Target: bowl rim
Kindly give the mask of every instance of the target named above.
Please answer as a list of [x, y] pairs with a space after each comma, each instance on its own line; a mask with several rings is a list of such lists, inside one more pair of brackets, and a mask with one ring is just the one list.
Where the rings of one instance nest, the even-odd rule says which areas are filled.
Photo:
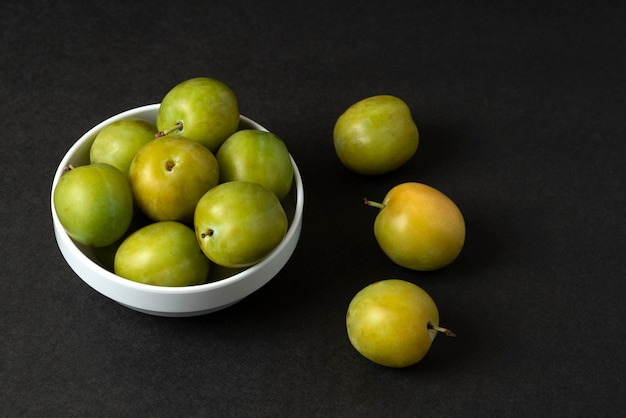
[[[108, 118], [99, 123], [80, 136], [66, 152], [56, 170], [52, 183], [50, 201], [53, 224], [58, 239], [62, 240], [68, 250], [75, 254], [81, 263], [94, 270], [96, 274], [121, 286], [144, 292], [160, 294], [188, 294], [204, 292], [228, 286], [245, 279], [272, 262], [274, 256], [280, 253], [290, 242], [294, 235], [298, 233], [302, 222], [304, 203], [304, 188], [301, 175], [293, 156], [290, 154], [294, 175], [295, 199], [295, 205], [293, 218], [285, 235], [278, 246], [257, 263], [231, 276], [219, 279], [215, 281], [196, 285], [172, 287], [153, 285], [133, 281], [117, 275], [100, 265], [86, 255], [75, 241], [71, 239], [61, 224], [56, 213], [54, 201], [54, 189], [76, 150], [89, 140], [106, 125], [118, 120], [136, 117], [138, 113], [157, 111], [161, 103], [155, 103], [126, 110]], [[259, 130], [268, 131], [265, 127], [245, 116], [240, 114], [240, 121], [248, 124]]]

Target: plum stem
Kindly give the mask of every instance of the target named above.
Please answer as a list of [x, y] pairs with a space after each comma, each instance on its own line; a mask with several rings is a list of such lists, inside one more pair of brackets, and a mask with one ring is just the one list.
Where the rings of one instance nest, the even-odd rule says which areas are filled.
[[366, 198], [363, 198], [364, 204], [369, 206], [374, 207], [381, 209], [385, 208], [386, 205], [383, 204], [378, 202], [372, 201]]
[[427, 327], [428, 329], [432, 329], [445, 334], [446, 336], [451, 337], [456, 337], [456, 334], [452, 331], [446, 328], [435, 325], [431, 323], [428, 323]]
[[208, 229], [207, 232], [203, 232], [201, 235], [201, 238], [211, 237], [214, 233], [214, 230], [212, 229]]
[[183, 129], [183, 123], [182, 121], [178, 121], [175, 125], [167, 129], [160, 131], [155, 134], [155, 138], [159, 138], [168, 135], [173, 132], [178, 131], [182, 131]]

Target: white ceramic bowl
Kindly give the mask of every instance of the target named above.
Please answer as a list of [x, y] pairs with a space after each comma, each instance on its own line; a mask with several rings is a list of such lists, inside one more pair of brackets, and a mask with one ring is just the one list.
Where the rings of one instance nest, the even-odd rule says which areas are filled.
[[[56, 214], [53, 196], [53, 191], [68, 164], [76, 166], [88, 164], [90, 147], [98, 132], [105, 126], [114, 121], [127, 118], [140, 118], [155, 122], [160, 104], [152, 104], [126, 111], [105, 120], [88, 131], [69, 149], [57, 168], [52, 185], [51, 202], [51, 210], [55, 236], [61, 253], [71, 268], [84, 282], [103, 295], [134, 310], [153, 315], [174, 317], [195, 316], [205, 314], [225, 308], [243, 299], [269, 282], [287, 263], [297, 245], [301, 232], [304, 201], [304, 192], [302, 180], [297, 166], [292, 157], [294, 173], [294, 184], [290, 195], [284, 199], [283, 204], [289, 219], [289, 228], [282, 242], [267, 256], [257, 264], [235, 274], [219, 280], [199, 285], [183, 287], [163, 287], [144, 284], [125, 279], [114, 274], [105, 268], [92, 249], [81, 245], [72, 240], [64, 230]], [[259, 124], [241, 115], [240, 128], [267, 130]]]

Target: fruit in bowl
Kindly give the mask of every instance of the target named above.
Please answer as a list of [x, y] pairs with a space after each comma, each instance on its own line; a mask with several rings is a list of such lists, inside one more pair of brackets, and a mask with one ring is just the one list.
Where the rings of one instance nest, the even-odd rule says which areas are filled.
[[238, 131], [225, 140], [216, 155], [220, 171], [220, 178], [221, 182], [238, 180], [255, 182], [269, 188], [280, 201], [288, 194], [291, 189], [293, 180], [293, 170], [288, 150], [284, 142], [276, 135], [270, 132], [249, 129]]
[[194, 232], [184, 224], [173, 221], [159, 221], [148, 225], [134, 232], [123, 241], [116, 252], [114, 260], [114, 273], [128, 279], [143, 283], [161, 286], [185, 286], [199, 284], [206, 282], [210, 266], [209, 260], [198, 250], [198, 246]]
[[196, 236], [202, 250], [207, 257], [215, 263], [225, 267], [245, 267], [255, 264], [280, 243], [286, 233], [288, 220], [280, 202], [273, 192], [257, 183], [246, 181], [229, 181], [209, 190], [198, 202], [194, 215], [194, 221]]
[[69, 164], [64, 168], [65, 172], [54, 189], [53, 198], [58, 218], [68, 234], [79, 243], [96, 247], [102, 247], [110, 245], [123, 236], [130, 225], [133, 215], [133, 198], [131, 188], [125, 175], [118, 169], [108, 164], [102, 163], [96, 163], [88, 165], [75, 167]]
[[[287, 229], [279, 243], [267, 254], [254, 265], [244, 268], [226, 268], [211, 266], [207, 282], [198, 285], [170, 287], [141, 283], [118, 276], [100, 260], [94, 248], [72, 239], [60, 221], [54, 196], [54, 191], [69, 166], [77, 167], [90, 165], [90, 149], [98, 133], [107, 126], [116, 121], [135, 118], [155, 123], [159, 110], [160, 104], [153, 104], [126, 111], [107, 119], [90, 129], [73, 144], [61, 161], [57, 169], [52, 183], [51, 204], [52, 217], [55, 235], [60, 251], [70, 266], [82, 280], [97, 291], [123, 305], [141, 312], [163, 316], [191, 316], [204, 314], [227, 307], [253, 293], [274, 277], [286, 264], [296, 248], [301, 232], [304, 203], [304, 190], [301, 176], [294, 160], [290, 155], [293, 172], [293, 186], [281, 203], [288, 222]], [[254, 129], [266, 131], [264, 127], [240, 114], [237, 129]]]
[[191, 222], [196, 205], [204, 193], [217, 185], [219, 178], [219, 170], [216, 158], [210, 150], [198, 143], [181, 136], [164, 136], [152, 140], [139, 149], [132, 160], [129, 170], [129, 179], [135, 201], [138, 207], [150, 218], [156, 221], [168, 221]]
[[112, 122], [101, 130], [96, 137], [90, 149], [90, 163], [107, 163], [117, 168], [127, 176], [130, 165], [137, 151], [144, 145], [154, 139], [157, 132], [155, 124], [141, 119], [132, 118]]
[[164, 136], [172, 133], [182, 135], [189, 139], [200, 143], [215, 153], [224, 141], [237, 130], [239, 122], [239, 107], [237, 98], [232, 90], [221, 81], [206, 77], [196, 77], [182, 82], [172, 88], [162, 100], [156, 120], [159, 136]]

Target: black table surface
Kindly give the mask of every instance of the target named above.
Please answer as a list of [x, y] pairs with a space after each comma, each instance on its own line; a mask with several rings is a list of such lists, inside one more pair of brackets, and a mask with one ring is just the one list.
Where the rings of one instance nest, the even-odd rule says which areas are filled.
[[[316, 1], [294, 3], [237, 1], [47, 2], [9, 0], [1, 4], [2, 40], [0, 46], [2, 157], [0, 336], [0, 416], [616, 416], [625, 409], [625, 193], [626, 3], [617, 1], [553, 2]], [[307, 195], [301, 240], [288, 264], [270, 283], [236, 305], [208, 315], [191, 318], [166, 318], [137, 313], [99, 294], [81, 280], [65, 262], [54, 239], [49, 208], [53, 172], [72, 143], [92, 126], [123, 110], [158, 102], [173, 85], [197, 75], [218, 78], [235, 90], [243, 113], [283, 138], [301, 170]], [[431, 293], [439, 308], [442, 323], [456, 331], [457, 338], [437, 337], [427, 357], [412, 368], [396, 369], [379, 366], [360, 356], [350, 345], [345, 328], [345, 313], [352, 296], [368, 283], [391, 277], [412, 281]], [[394, 265], [377, 246], [372, 229], [376, 210], [362, 206], [362, 197], [381, 199], [392, 186], [407, 181], [423, 182], [442, 190], [458, 204], [466, 218], [467, 240], [455, 263], [437, 272], [416, 272]], [[408, 102], [420, 131], [420, 147], [411, 162], [391, 173], [371, 178], [350, 173], [336, 158], [331, 134], [337, 117], [355, 101], [376, 94], [393, 94]]]

